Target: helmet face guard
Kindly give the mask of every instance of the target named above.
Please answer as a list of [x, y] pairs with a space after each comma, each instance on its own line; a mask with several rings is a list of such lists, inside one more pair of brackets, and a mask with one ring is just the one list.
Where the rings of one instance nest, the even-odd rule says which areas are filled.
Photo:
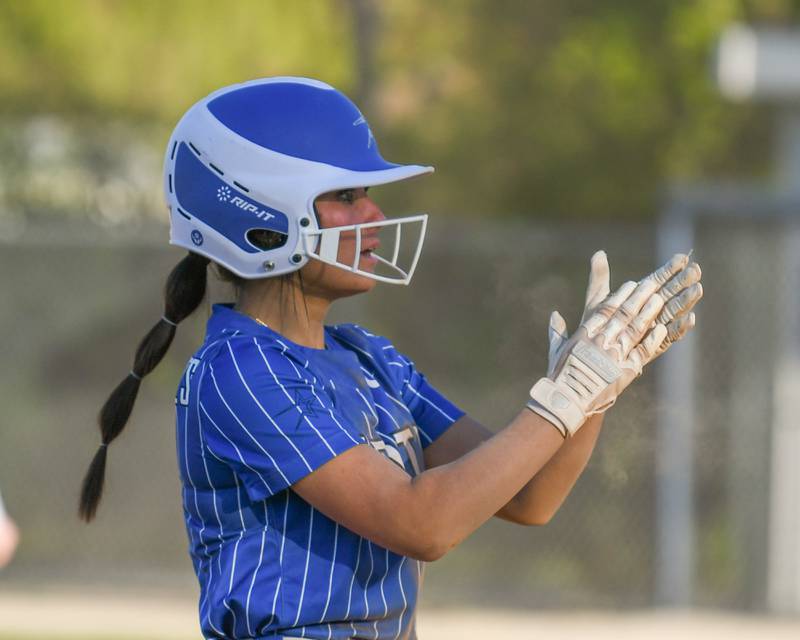
[[[432, 172], [433, 167], [391, 164], [381, 157], [369, 126], [354, 104], [342, 94], [324, 83], [302, 78], [270, 78], [227, 87], [208, 96], [189, 109], [172, 134], [165, 156], [164, 186], [171, 219], [170, 242], [210, 258], [241, 277], [249, 279], [275, 276], [296, 271], [313, 259], [383, 282], [408, 285], [419, 258], [426, 228], [425, 214], [321, 230], [314, 209], [314, 200], [325, 192], [385, 184]], [[380, 268], [374, 272], [360, 268], [362, 234], [383, 230], [395, 231], [389, 256], [368, 252]], [[339, 260], [339, 242], [354, 236], [357, 249], [352, 262]], [[409, 254], [401, 248], [410, 235], [403, 229], [418, 228], [416, 247]]]
[[[404, 218], [318, 229], [303, 233], [305, 253], [308, 257], [378, 281], [396, 284], [409, 284], [420, 256], [427, 224], [427, 215], [421, 214]], [[359, 268], [362, 253], [363, 239], [363, 231], [369, 229], [394, 229], [394, 235], [389, 258], [370, 250], [372, 257], [389, 272], [385, 275]], [[418, 225], [417, 241], [408, 265], [399, 266], [403, 225], [410, 226]], [[355, 244], [352, 262], [342, 262], [338, 256], [342, 233], [353, 231]]]

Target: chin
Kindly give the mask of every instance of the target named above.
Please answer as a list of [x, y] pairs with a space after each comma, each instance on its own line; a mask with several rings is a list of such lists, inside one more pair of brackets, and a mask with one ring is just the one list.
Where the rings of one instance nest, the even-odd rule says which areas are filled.
[[353, 273], [346, 273], [347, 283], [342, 282], [341, 292], [338, 297], [347, 297], [371, 291], [376, 286], [377, 281], [373, 279]]
[[329, 265], [318, 262], [304, 266], [304, 280], [308, 292], [313, 292], [331, 300], [342, 298], [369, 292], [374, 288], [377, 283], [374, 279], [351, 272]]

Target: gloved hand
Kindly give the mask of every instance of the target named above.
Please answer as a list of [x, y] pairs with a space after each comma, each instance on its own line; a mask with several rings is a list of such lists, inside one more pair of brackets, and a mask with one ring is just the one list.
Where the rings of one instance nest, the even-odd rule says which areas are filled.
[[666, 338], [657, 351], [655, 357], [659, 356], [663, 353], [673, 344], [682, 338], [689, 330], [695, 326], [695, 315], [692, 309], [703, 295], [703, 289], [700, 281], [702, 273], [699, 264], [691, 262], [658, 291], [665, 301], [665, 305], [656, 321], [665, 325], [668, 332]]
[[[577, 431], [589, 415], [601, 412], [610, 407], [624, 388], [641, 373], [642, 367], [683, 336], [694, 324], [694, 316], [688, 312], [702, 295], [699, 266], [694, 263], [688, 265], [688, 256], [678, 253], [663, 266], [639, 282], [626, 282], [614, 295], [608, 296], [609, 268], [604, 252], [597, 252], [592, 258], [589, 283], [581, 325], [572, 338], [567, 338], [565, 321], [556, 311], [552, 314], [550, 324], [550, 348], [547, 378], [541, 379], [531, 390], [532, 399], [527, 406], [553, 423], [566, 436]], [[673, 338], [665, 345], [669, 335]]]
[[[659, 285], [658, 293], [665, 302], [665, 306], [656, 321], [667, 326], [667, 337], [656, 352], [656, 357], [662, 354], [675, 342], [681, 339], [695, 324], [695, 315], [691, 310], [702, 296], [703, 292], [700, 282], [702, 271], [696, 262], [689, 262], [689, 256], [682, 254], [675, 254], [666, 264], [646, 277], [640, 283], [648, 280], [653, 284]], [[582, 324], [600, 305], [609, 295], [610, 271], [605, 251], [598, 251], [591, 257], [589, 281], [586, 292], [585, 305], [581, 319]], [[555, 354], [569, 337], [566, 322], [558, 311], [553, 311], [550, 317], [548, 334], [549, 334], [548, 376], [552, 376], [556, 361]], [[682, 265], [677, 274], [670, 278], [670, 274], [678, 265]]]

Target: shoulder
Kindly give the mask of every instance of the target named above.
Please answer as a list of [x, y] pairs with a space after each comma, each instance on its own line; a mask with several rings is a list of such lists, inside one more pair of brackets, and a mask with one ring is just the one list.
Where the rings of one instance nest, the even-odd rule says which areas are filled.
[[399, 389], [402, 384], [409, 379], [413, 365], [410, 360], [397, 350], [392, 342], [386, 337], [375, 334], [361, 326], [356, 324], [341, 324], [331, 328], [333, 336], [342, 346], [351, 351], [357, 356], [363, 369], [369, 371], [371, 375], [385, 378], [393, 386]]
[[383, 360], [389, 352], [395, 353], [396, 351], [391, 341], [386, 337], [372, 333], [361, 325], [350, 323], [329, 327], [330, 332], [336, 340], [348, 347], [357, 351], [366, 352]]
[[289, 348], [278, 340], [268, 336], [238, 334], [228, 336], [216, 342], [201, 359], [210, 372], [227, 377], [246, 379], [298, 377], [299, 373]]

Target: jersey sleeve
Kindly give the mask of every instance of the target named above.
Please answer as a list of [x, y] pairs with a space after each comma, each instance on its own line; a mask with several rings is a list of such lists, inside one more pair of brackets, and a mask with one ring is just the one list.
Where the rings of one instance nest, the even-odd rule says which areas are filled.
[[431, 444], [465, 413], [432, 385], [409, 358], [399, 352], [388, 339], [371, 334], [357, 325], [353, 325], [354, 329], [362, 333], [371, 345], [370, 350], [376, 358], [384, 364], [388, 373], [394, 381], [394, 386], [403, 404], [409, 409], [419, 430], [423, 448]]
[[363, 442], [360, 432], [338, 415], [332, 399], [309, 372], [282, 353], [261, 344], [255, 336], [230, 340], [205, 365], [200, 393], [200, 410], [205, 444], [214, 457], [230, 465], [243, 483], [250, 498], [254, 500], [265, 499], [287, 488], [338, 455]]
[[409, 409], [418, 427], [421, 436], [423, 449], [431, 444], [465, 413], [428, 382], [425, 376], [419, 372], [413, 362], [396, 351], [397, 360], [404, 366], [397, 371], [403, 377], [398, 382], [403, 401]]

